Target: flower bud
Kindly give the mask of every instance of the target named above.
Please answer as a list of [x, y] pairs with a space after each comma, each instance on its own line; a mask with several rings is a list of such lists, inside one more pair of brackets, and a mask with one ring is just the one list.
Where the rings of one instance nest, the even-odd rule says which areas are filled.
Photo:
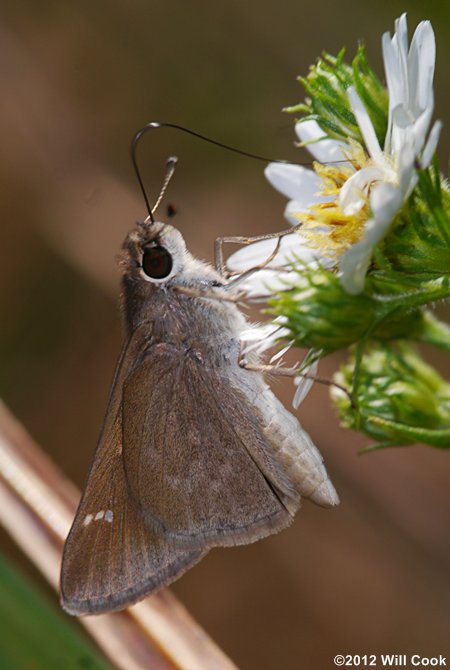
[[[379, 441], [382, 446], [403, 445], [421, 442], [440, 447], [450, 447], [450, 386], [431, 366], [424, 362], [415, 349], [408, 345], [403, 344], [395, 349], [386, 344], [374, 344], [363, 357], [357, 371], [355, 371], [355, 359], [344, 365], [335, 376], [335, 381], [349, 390], [353, 397], [353, 406], [348, 397], [337, 387], [332, 389], [332, 397], [344, 427], [361, 430]], [[353, 381], [356, 375], [356, 387], [352, 389]]]
[[373, 331], [373, 336], [378, 340], [388, 341], [395, 339], [407, 339], [435, 345], [447, 351], [450, 351], [450, 328], [447, 324], [440, 322], [430, 311], [418, 309], [411, 312], [399, 310], [394, 312], [388, 319], [381, 321], [380, 325]]
[[388, 101], [386, 89], [370, 67], [366, 57], [364, 45], [360, 45], [351, 65], [344, 61], [345, 50], [344, 49], [335, 57], [327, 53], [323, 54], [311, 68], [307, 77], [298, 77], [308, 96], [304, 103], [284, 108], [288, 113], [297, 113], [301, 112], [304, 116], [303, 120], [314, 119], [329, 138], [347, 141], [351, 138], [360, 143], [364, 141], [347, 96], [347, 89], [353, 85], [370, 111], [371, 121], [381, 144], [386, 134], [388, 118]]
[[307, 268], [298, 270], [295, 282], [290, 290], [281, 291], [277, 297], [269, 301], [271, 313], [283, 316], [283, 324], [290, 332], [295, 346], [321, 349], [326, 353], [345, 347], [361, 339], [373, 323], [377, 305], [374, 300], [365, 294], [351, 296], [344, 290], [335, 274], [322, 268], [316, 269]]

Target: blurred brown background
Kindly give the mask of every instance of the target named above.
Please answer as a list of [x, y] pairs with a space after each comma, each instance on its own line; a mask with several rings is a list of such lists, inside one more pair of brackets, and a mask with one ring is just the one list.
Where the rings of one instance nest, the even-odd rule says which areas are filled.
[[[279, 111], [304, 97], [295, 77], [303, 73], [324, 48], [334, 54], [345, 44], [353, 55], [358, 39], [364, 38], [372, 64], [382, 73], [380, 41], [383, 30], [393, 30], [394, 19], [407, 9], [411, 34], [419, 19], [431, 18], [437, 38], [436, 116], [445, 122], [439, 156], [446, 167], [450, 150], [448, 138], [450, 33], [448, 5], [437, 0], [365, 3], [355, 0], [323, 0], [320, 4], [299, 0], [221, 1], [144, 0], [116, 1], [20, 0], [2, 3], [0, 14], [0, 208], [1, 391], [7, 403], [68, 476], [81, 487], [92, 456], [121, 339], [121, 326], [117, 307], [119, 274], [114, 260], [126, 231], [145, 213], [128, 157], [131, 134], [151, 119], [177, 122], [242, 148], [274, 156], [301, 159], [293, 145], [292, 118]], [[449, 526], [448, 453], [419, 446], [357, 457], [363, 439], [338, 429], [325, 389], [315, 387], [298, 414], [323, 453], [343, 503], [336, 511], [322, 510], [307, 503], [289, 530], [253, 546], [214, 551], [172, 588], [242, 670], [329, 668], [336, 653], [416, 653], [434, 655], [449, 653], [448, 530]], [[265, 182], [260, 164], [166, 130], [147, 136], [140, 148], [141, 164], [152, 194], [159, 188], [165, 157], [175, 152], [181, 160], [167, 200], [178, 209], [176, 221], [194, 254], [212, 260], [213, 241], [218, 235], [255, 234], [283, 227], [284, 200]], [[2, 533], [3, 550], [17, 561], [22, 559]], [[277, 387], [287, 403], [293, 395], [290, 382]], [[336, 359], [322, 366], [322, 375], [331, 375]]]

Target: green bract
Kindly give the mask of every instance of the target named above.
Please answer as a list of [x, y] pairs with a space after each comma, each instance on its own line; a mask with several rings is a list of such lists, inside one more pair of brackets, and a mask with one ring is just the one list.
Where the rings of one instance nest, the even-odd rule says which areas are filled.
[[373, 339], [386, 341], [405, 338], [434, 344], [448, 350], [450, 343], [450, 329], [421, 308], [425, 305], [450, 296], [450, 278], [446, 277], [424, 282], [414, 276], [399, 276], [385, 272], [374, 273], [364, 292], [355, 296], [350, 295], [344, 290], [335, 273], [323, 268], [314, 269], [295, 266], [296, 280], [290, 280], [291, 289], [278, 292], [275, 298], [269, 299], [270, 313], [283, 317], [283, 325], [290, 333], [284, 337], [296, 346], [321, 350], [321, 356], [359, 342], [367, 342]]
[[345, 49], [341, 50], [337, 57], [324, 53], [310, 69], [308, 76], [298, 78], [308, 96], [305, 102], [284, 108], [289, 113], [302, 113], [302, 121], [314, 119], [329, 138], [347, 141], [351, 139], [362, 143], [362, 136], [347, 96], [347, 89], [353, 85], [366, 106], [381, 144], [386, 136], [388, 102], [386, 90], [370, 67], [366, 58], [364, 46], [360, 45], [351, 65], [344, 62]]
[[350, 345], [360, 339], [374, 323], [376, 304], [370, 297], [363, 294], [353, 297], [345, 292], [335, 274], [325, 269], [316, 270], [296, 268], [296, 279], [290, 290], [279, 292], [277, 298], [269, 301], [272, 314], [284, 316], [284, 326], [288, 328], [296, 346], [323, 350], [323, 355]]
[[406, 207], [397, 219], [383, 245], [385, 256], [395, 270], [406, 273], [413, 273], [420, 276], [448, 276], [450, 267], [450, 195], [447, 184], [443, 179], [436, 166], [420, 171], [418, 185], [412, 194]]

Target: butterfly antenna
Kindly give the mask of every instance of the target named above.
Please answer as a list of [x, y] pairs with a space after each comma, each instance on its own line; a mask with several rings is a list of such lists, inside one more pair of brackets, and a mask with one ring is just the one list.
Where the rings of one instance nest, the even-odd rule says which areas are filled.
[[161, 188], [160, 193], [154, 206], [152, 209], [152, 214], [154, 215], [164, 196], [166, 190], [168, 186], [175, 171], [178, 160], [177, 156], [172, 156], [167, 159], [166, 166], [166, 173], [163, 184]]
[[[158, 122], [154, 121], [145, 125], [135, 136], [132, 143], [132, 161], [142, 190], [144, 191], [142, 182], [136, 162], [136, 146], [140, 139], [147, 131], [158, 128], [169, 128], [177, 130], [229, 151], [254, 159], [265, 162], [274, 162], [288, 164], [293, 164], [292, 161], [281, 159], [276, 159], [239, 149], [203, 135], [193, 130], [180, 125], [167, 122]], [[146, 195], [143, 195], [147, 205], [148, 201]]]
[[[172, 164], [174, 157], [168, 159], [168, 169], [162, 189], [155, 206], [151, 207], [149, 201], [137, 163], [136, 152], [138, 142], [147, 131], [160, 128], [168, 128], [180, 131], [196, 138], [237, 154], [267, 163], [276, 163], [292, 165], [311, 165], [311, 162], [295, 162], [282, 159], [276, 159], [251, 152], [245, 151], [208, 137], [193, 130], [180, 125], [166, 122], [160, 122], [152, 121], [139, 130], [133, 139], [131, 147], [131, 158], [150, 218], [153, 224], [155, 220], [153, 212], [155, 211], [161, 200], [173, 174], [176, 162]], [[339, 163], [344, 161], [332, 161], [332, 163]]]

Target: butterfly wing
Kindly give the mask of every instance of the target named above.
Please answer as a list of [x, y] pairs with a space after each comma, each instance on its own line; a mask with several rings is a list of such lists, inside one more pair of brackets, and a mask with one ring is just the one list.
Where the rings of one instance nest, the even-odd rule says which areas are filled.
[[118, 364], [104, 426], [84, 494], [65, 545], [61, 575], [61, 598], [63, 607], [72, 614], [91, 614], [117, 610], [133, 603], [174, 580], [195, 563], [213, 546], [252, 542], [287, 526], [299, 504], [299, 497], [273, 456], [262, 431], [260, 419], [239, 389], [233, 388], [217, 368], [206, 370], [202, 361], [170, 344], [152, 344], [148, 323], [143, 323], [132, 335]]
[[299, 497], [275, 460], [247, 398], [229, 383], [217, 367], [206, 370], [202, 359], [168, 344], [158, 344], [151, 347], [143, 360], [123, 382], [123, 440], [125, 472], [130, 492], [144, 519], [147, 527], [157, 531], [177, 546], [203, 550], [208, 547], [252, 542], [288, 525], [299, 504]]
[[187, 551], [171, 545], [164, 536], [146, 525], [139, 505], [130, 495], [125, 476], [122, 454], [122, 382], [132, 365], [140, 348], [139, 337], [135, 337], [126, 348], [125, 353], [119, 363], [104, 426], [86, 488], [64, 548], [61, 576], [61, 600], [63, 608], [71, 614], [79, 615], [115, 611], [134, 603], [153, 591], [174, 580], [201, 558], [206, 552], [198, 549]]

